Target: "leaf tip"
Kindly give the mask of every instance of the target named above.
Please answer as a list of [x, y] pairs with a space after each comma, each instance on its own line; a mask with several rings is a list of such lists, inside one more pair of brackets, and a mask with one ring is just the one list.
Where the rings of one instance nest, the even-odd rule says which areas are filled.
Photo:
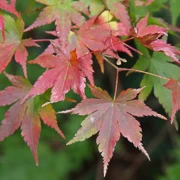
[[147, 158], [150, 162], [151, 161], [150, 158], [149, 154], [147, 152], [143, 146], [141, 142], [139, 146], [138, 145], [139, 150], [141, 150], [143, 154], [144, 152], [144, 154]]
[[66, 145], [70, 145], [78, 141], [74, 138], [73, 139], [69, 141]]
[[72, 143], [70, 140], [67, 144], [66, 142], [66, 145], [71, 145]]
[[104, 163], [104, 169], [103, 173], [104, 177], [105, 177], [107, 173], [108, 163]]

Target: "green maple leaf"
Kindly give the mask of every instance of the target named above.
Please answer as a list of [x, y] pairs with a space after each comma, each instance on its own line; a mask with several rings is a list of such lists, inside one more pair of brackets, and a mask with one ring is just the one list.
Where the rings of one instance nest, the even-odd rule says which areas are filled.
[[172, 24], [175, 25], [176, 25], [177, 20], [180, 15], [179, 10], [180, 5], [180, 1], [178, 0], [171, 0], [170, 3], [170, 7], [172, 18]]
[[[149, 72], [166, 78], [170, 78], [177, 79], [180, 75], [180, 67], [172, 63], [172, 60], [168, 57], [166, 56], [162, 53], [154, 52], [151, 58], [146, 48], [143, 49], [144, 56], [140, 57], [136, 64], [135, 64], [133, 68]], [[167, 80], [152, 76], [148, 75], [144, 75], [140, 85], [142, 87], [147, 86], [141, 92], [139, 96], [140, 100], [146, 100], [149, 95], [153, 91], [155, 96], [157, 97], [160, 103], [164, 108], [166, 112], [170, 115], [171, 113], [172, 105], [171, 92], [166, 88], [162, 86], [166, 83], [167, 83]]]

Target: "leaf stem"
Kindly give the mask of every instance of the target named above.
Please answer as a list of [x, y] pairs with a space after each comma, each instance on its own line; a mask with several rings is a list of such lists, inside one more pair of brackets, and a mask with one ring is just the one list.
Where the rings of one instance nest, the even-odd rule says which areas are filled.
[[158, 75], [148, 72], [136, 69], [128, 68], [119, 68], [110, 61], [109, 60], [109, 59], [104, 56], [103, 57], [106, 62], [107, 62], [119, 72], [126, 71], [130, 71], [134, 72], [141, 73], [156, 77], [162, 79], [169, 81], [171, 79]]
[[122, 71], [130, 71], [134, 72], [141, 73], [149, 75], [162, 79], [169, 81], [171, 79], [158, 75], [148, 72], [136, 69], [126, 68], [119, 68], [119, 72]]
[[117, 69], [116, 73], [116, 77], [115, 88], [114, 97], [114, 101], [115, 101], [117, 93], [118, 86], [119, 78], [119, 71]]

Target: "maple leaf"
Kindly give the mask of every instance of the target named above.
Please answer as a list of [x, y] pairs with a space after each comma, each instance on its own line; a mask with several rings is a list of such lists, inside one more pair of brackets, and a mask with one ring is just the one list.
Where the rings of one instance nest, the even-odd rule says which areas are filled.
[[169, 44], [168, 45], [165, 41], [159, 40], [157, 40], [150, 43], [150, 48], [155, 51], [162, 52], [164, 52], [166, 56], [167, 56], [171, 57], [174, 61], [175, 62], [178, 64], [180, 64], [180, 62], [176, 56], [176, 55], [180, 56], [180, 51], [179, 51]]
[[104, 166], [104, 176], [106, 173], [108, 164], [113, 154], [114, 148], [116, 143], [119, 139], [121, 135], [125, 137], [137, 147], [146, 155], [148, 159], [150, 159], [148, 154], [144, 148], [142, 144], [142, 139], [141, 128], [139, 122], [133, 117], [135, 116], [139, 117], [148, 116], [155, 116], [163, 119], [167, 119], [165, 117], [155, 112], [148, 107], [142, 102], [134, 99], [142, 89], [128, 89], [120, 93], [118, 97], [114, 101], [107, 92], [101, 89], [96, 87], [90, 86], [92, 94], [97, 98], [85, 99], [74, 108], [69, 110], [60, 112], [61, 113], [68, 113], [70, 112], [74, 114], [84, 115], [88, 115], [82, 123], [82, 127], [78, 131], [73, 139], [68, 142], [68, 145], [78, 141], [82, 141], [86, 139], [99, 132], [98, 136], [96, 141], [99, 146], [99, 150], [103, 156]]
[[11, 13], [18, 17], [19, 15], [19, 14], [16, 10], [15, 6], [16, 2], [16, 0], [11, 0], [11, 1], [10, 5], [7, 0], [1, 0], [0, 3], [0, 9], [2, 9]]
[[171, 78], [164, 86], [165, 87], [170, 90], [172, 91], [172, 110], [171, 119], [171, 123], [173, 123], [175, 115], [178, 110], [180, 110], [180, 79], [177, 81]]
[[[140, 57], [136, 63], [133, 67], [133, 69], [136, 69], [145, 71], [168, 79], [171, 78], [175, 79], [180, 76], [180, 67], [174, 64], [172, 64], [172, 60], [167, 56], [163, 54], [155, 51], [151, 57], [147, 49], [138, 43], [136, 45], [141, 52], [143, 52], [144, 55]], [[142, 87], [147, 86], [140, 93], [139, 98], [144, 101], [145, 101], [153, 90], [154, 94], [158, 99], [160, 103], [168, 114], [171, 115], [172, 107], [172, 103], [171, 94], [169, 90], [163, 86], [166, 82], [167, 80], [161, 78], [155, 77], [148, 75], [144, 75], [140, 85]]]
[[87, 77], [92, 85], [94, 84], [93, 75], [92, 62], [91, 58], [91, 54], [89, 54], [80, 58], [77, 58], [76, 51], [72, 51], [71, 53], [70, 51], [70, 58], [65, 55], [59, 52], [57, 56], [49, 54], [44, 54], [38, 57], [34, 60], [29, 62], [29, 63], [34, 64], [38, 64], [44, 68], [48, 68], [39, 78], [35, 83], [32, 89], [29, 93], [27, 97], [27, 98], [35, 96], [44, 93], [47, 89], [52, 88], [52, 92], [50, 101], [53, 102], [64, 100], [66, 92], [67, 93], [72, 87], [72, 90], [76, 93], [80, 94], [82, 98], [85, 98], [85, 93], [84, 93], [86, 77]]
[[40, 45], [36, 44], [34, 40], [30, 38], [28, 39], [22, 39], [23, 34], [24, 30], [24, 23], [21, 17], [17, 18], [16, 20], [12, 18], [12, 17], [8, 15], [4, 15], [5, 22], [5, 26], [6, 34], [5, 32], [6, 37], [5, 41], [0, 42], [0, 73], [4, 70], [11, 60], [12, 60], [13, 56], [15, 56], [15, 61], [19, 63], [22, 66], [25, 77], [27, 77], [26, 62], [28, 54], [28, 52], [26, 49], [26, 47], [34, 46], [38, 46]]
[[51, 0], [53, 1], [45, 0], [35, 0], [38, 2], [47, 5], [39, 15], [39, 16], [32, 25], [31, 25], [24, 31], [28, 31], [32, 29], [46, 24], [50, 24], [51, 22], [55, 21], [56, 26], [56, 30], [60, 36], [61, 46], [64, 49], [67, 45], [67, 38], [70, 31], [72, 22], [79, 27], [79, 25], [80, 27], [85, 20], [85, 19], [81, 14], [80, 12], [82, 12], [87, 15], [88, 15], [88, 10], [82, 2], [75, 1], [75, 2], [71, 0], [66, 1], [62, 0]]
[[132, 29], [132, 35], [141, 43], [148, 48], [154, 51], [163, 52], [168, 56], [172, 58], [176, 63], [180, 64], [180, 62], [176, 56], [176, 55], [180, 55], [180, 51], [177, 50], [172, 46], [164, 41], [159, 39], [161, 37], [164, 35], [168, 35], [166, 33], [166, 28], [160, 27], [156, 25], [151, 25], [147, 26], [148, 20], [148, 15], [149, 17], [148, 13], [146, 16], [139, 21], [134, 29]]
[[126, 26], [127, 30], [130, 30], [131, 26], [130, 18], [128, 14], [128, 12], [125, 6], [120, 2], [118, 1], [120, 0], [114, 0], [112, 3], [112, 0], [104, 0], [105, 3], [109, 9], [112, 14], [118, 19]]
[[128, 14], [128, 12], [126, 8], [123, 3], [119, 2], [119, 0], [87, 0], [81, 0], [90, 10], [91, 15], [94, 16], [100, 14], [104, 9], [108, 9], [113, 15], [115, 17], [121, 21], [126, 28], [127, 32], [131, 27], [130, 18]]
[[30, 148], [33, 154], [35, 162], [38, 166], [38, 159], [37, 148], [39, 137], [40, 137], [41, 127], [40, 119], [47, 125], [56, 130], [58, 134], [64, 138], [62, 131], [60, 130], [58, 126], [56, 117], [56, 113], [51, 104], [42, 107], [46, 100], [42, 97], [37, 97], [33, 99], [28, 100], [22, 103], [22, 99], [25, 97], [32, 87], [32, 86], [28, 80], [21, 76], [16, 76], [5, 73], [6, 76], [13, 85], [8, 87], [4, 90], [0, 91], [0, 106], [3, 106], [12, 104], [5, 114], [5, 118], [2, 120], [0, 128], [0, 141], [3, 141], [7, 137], [11, 135], [21, 126], [21, 133], [24, 138], [24, 140]]
[[[69, 35], [69, 43], [68, 48], [72, 50], [76, 49], [77, 55], [79, 57], [81, 57], [89, 53], [92, 51], [98, 59], [96, 60], [102, 60], [100, 53], [103, 55], [105, 55], [113, 57], [117, 59], [120, 57], [117, 55], [117, 51], [126, 52], [129, 56], [133, 56], [132, 55], [130, 51], [126, 46], [126, 44], [121, 41], [117, 36], [124, 36], [128, 35], [128, 33], [125, 27], [122, 23], [118, 23], [114, 21], [111, 21], [113, 17], [109, 11], [104, 11], [104, 12], [99, 15], [101, 16], [95, 16], [84, 22], [77, 32], [73, 32], [71, 31]], [[102, 70], [102, 64], [104, 63], [100, 63], [101, 68]]]
[[[122, 23], [118, 23], [114, 21], [111, 21], [113, 17], [109, 11], [104, 11], [104, 12], [99, 15], [100, 16], [95, 16], [91, 18], [82, 24], [82, 25], [77, 31], [77, 29], [70, 31], [68, 38], [68, 46], [65, 48], [69, 50], [67, 51], [72, 51], [76, 50], [77, 58], [86, 57], [87, 59], [88, 54], [89, 54], [93, 53], [97, 58], [98, 62], [100, 62], [101, 69], [103, 70], [103, 57], [101, 56], [105, 55], [118, 59], [117, 51], [126, 52], [129, 56], [133, 56], [132, 55], [130, 51], [126, 46], [128, 46], [117, 37], [115, 36], [125, 36], [129, 35], [125, 27]], [[54, 39], [56, 40], [51, 41], [51, 43], [47, 48], [42, 54], [52, 54], [56, 53], [57, 55], [57, 48], [62, 54], [62, 49], [60, 45], [59, 39]], [[56, 31], [51, 31], [46, 33], [53, 35], [57, 37], [59, 36]]]

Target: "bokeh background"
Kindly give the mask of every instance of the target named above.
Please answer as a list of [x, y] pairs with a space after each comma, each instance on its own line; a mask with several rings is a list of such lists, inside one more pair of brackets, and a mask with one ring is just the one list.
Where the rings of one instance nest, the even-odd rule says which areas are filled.
[[[153, 117], [143, 118], [139, 118], [143, 131], [143, 143], [151, 158], [151, 162], [148, 161], [144, 155], [125, 139], [122, 137], [116, 146], [113, 158], [110, 162], [107, 176], [103, 179], [103, 167], [101, 155], [98, 151], [96, 143], [96, 135], [85, 141], [66, 146], [66, 143], [73, 137], [80, 125], [83, 118], [75, 115], [63, 115], [57, 114], [59, 126], [65, 134], [67, 139], [63, 140], [55, 131], [42, 124], [42, 130], [38, 148], [39, 158], [39, 166], [36, 168], [31, 152], [28, 147], [24, 142], [20, 134], [20, 130], [0, 143], [0, 180], [74, 180], [139, 180], [143, 179], [150, 180], [180, 180], [180, 140], [179, 131], [176, 131], [175, 126], [171, 125], [169, 121], [164, 121]], [[150, 23], [157, 23], [166, 25], [169, 29], [168, 42], [180, 48], [180, 0], [155, 0], [152, 4], [148, 6], [132, 7], [132, 12], [139, 18], [145, 16], [148, 11], [150, 15]], [[17, 8], [21, 13], [25, 22], [27, 27], [34, 21], [44, 6], [32, 0], [17, 0]], [[115, 70], [105, 64], [105, 74], [101, 74], [98, 64], [94, 61], [95, 74], [94, 74], [96, 85], [105, 89], [111, 94], [113, 94], [115, 79]], [[120, 74], [119, 90], [130, 88], [138, 88], [142, 77], [140, 74], [132, 74], [128, 76], [124, 73]], [[34, 39], [53, 38], [52, 36], [46, 34], [45, 31], [54, 29], [54, 23], [35, 29], [25, 34], [24, 37], [33, 37]], [[37, 65], [28, 65], [28, 76], [32, 83], [43, 73], [44, 69]], [[145, 103], [158, 112], [166, 115], [162, 107], [158, 102], [152, 93]], [[32, 60], [47, 47], [48, 42], [40, 43], [41, 48], [28, 48], [29, 54], [28, 60]], [[21, 67], [13, 61], [9, 65], [6, 71], [12, 74], [23, 75]], [[68, 102], [61, 102], [52, 104], [57, 111], [68, 109], [73, 107], [77, 104]], [[128, 62], [124, 66], [132, 67], [138, 58], [138, 54], [134, 54], [134, 58], [130, 59], [123, 54], [120, 54], [121, 57], [127, 58]], [[0, 90], [2, 90], [10, 84], [2, 73], [0, 76]], [[0, 120], [2, 120], [8, 107], [0, 107]], [[81, 101], [79, 96], [69, 92], [68, 97]], [[88, 98], [92, 96], [87, 87], [86, 92]], [[178, 113], [177, 118], [177, 125], [180, 118]], [[132, 41], [129, 43], [135, 47]]]

